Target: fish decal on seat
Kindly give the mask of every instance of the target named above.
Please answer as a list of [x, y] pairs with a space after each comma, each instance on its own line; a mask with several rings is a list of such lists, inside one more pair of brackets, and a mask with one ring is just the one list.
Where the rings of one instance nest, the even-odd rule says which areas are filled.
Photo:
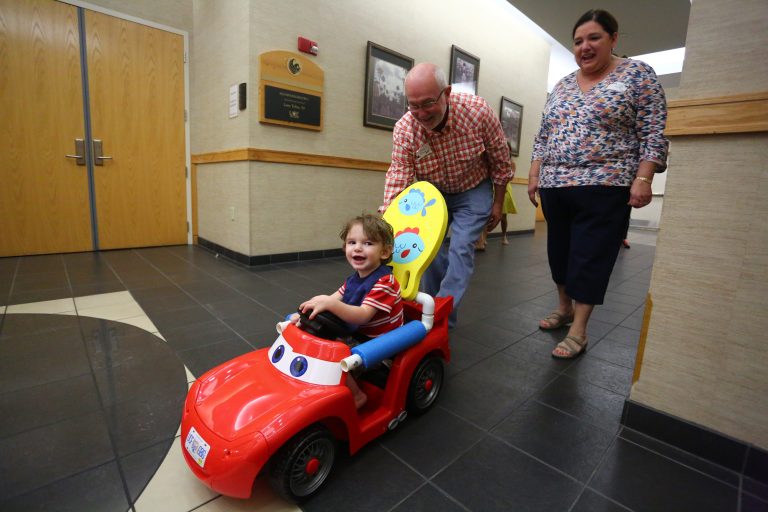
[[422, 217], [427, 215], [427, 207], [431, 206], [437, 202], [434, 198], [427, 202], [426, 202], [424, 193], [420, 189], [412, 188], [398, 203], [398, 207], [401, 213], [405, 215], [415, 215], [420, 212]]

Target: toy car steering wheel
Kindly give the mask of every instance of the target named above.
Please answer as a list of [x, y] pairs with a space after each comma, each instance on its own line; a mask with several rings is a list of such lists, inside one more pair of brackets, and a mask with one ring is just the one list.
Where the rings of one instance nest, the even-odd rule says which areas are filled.
[[299, 327], [309, 334], [325, 339], [333, 339], [342, 338], [350, 334], [350, 330], [347, 324], [336, 315], [328, 311], [324, 311], [318, 314], [312, 319], [309, 318], [310, 310], [305, 313], [299, 309], [297, 311], [300, 317]]

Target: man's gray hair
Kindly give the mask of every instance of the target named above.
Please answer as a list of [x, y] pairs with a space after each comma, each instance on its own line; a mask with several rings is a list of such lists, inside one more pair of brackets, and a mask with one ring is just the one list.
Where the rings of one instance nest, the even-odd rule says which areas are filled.
[[427, 66], [432, 68], [432, 75], [439, 89], [445, 89], [449, 85], [445, 74], [443, 70], [439, 67], [433, 64], [429, 63], [422, 63], [424, 64], [419, 64], [414, 68], [413, 68], [406, 74], [405, 81], [408, 82], [417, 67]]

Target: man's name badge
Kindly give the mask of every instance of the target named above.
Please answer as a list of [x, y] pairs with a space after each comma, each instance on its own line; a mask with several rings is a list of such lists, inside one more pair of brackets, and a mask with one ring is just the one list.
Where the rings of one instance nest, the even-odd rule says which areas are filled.
[[416, 152], [416, 157], [417, 159], [421, 159], [433, 153], [432, 152], [430, 145], [426, 142], [424, 145], [419, 148]]

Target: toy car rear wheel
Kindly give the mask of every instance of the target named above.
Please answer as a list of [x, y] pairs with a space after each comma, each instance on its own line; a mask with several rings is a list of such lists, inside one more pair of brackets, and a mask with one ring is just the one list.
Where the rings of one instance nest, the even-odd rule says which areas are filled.
[[440, 358], [436, 356], [430, 356], [422, 360], [417, 367], [411, 379], [408, 391], [407, 408], [410, 414], [419, 415], [424, 413], [433, 406], [442, 388], [444, 376], [444, 371], [442, 362]]
[[298, 503], [308, 498], [320, 488], [327, 478], [331, 471], [336, 457], [336, 442], [330, 432], [324, 427], [320, 425], [314, 425], [297, 434], [276, 453], [272, 459], [270, 473], [270, 483], [274, 490], [286, 500]]

